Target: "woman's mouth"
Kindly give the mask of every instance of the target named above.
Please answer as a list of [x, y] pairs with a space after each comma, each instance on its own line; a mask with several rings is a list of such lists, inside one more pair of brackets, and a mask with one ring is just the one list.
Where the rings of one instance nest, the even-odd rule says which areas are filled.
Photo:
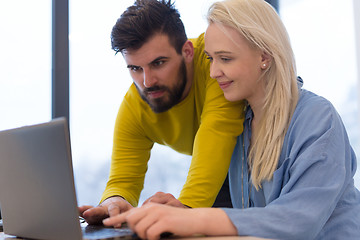
[[224, 82], [218, 82], [219, 85], [222, 90], [223, 90], [229, 87], [232, 83], [232, 81], [228, 81]]

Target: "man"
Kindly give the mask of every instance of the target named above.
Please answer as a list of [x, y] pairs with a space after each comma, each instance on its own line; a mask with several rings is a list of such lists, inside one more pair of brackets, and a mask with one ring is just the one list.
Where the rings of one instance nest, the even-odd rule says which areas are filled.
[[187, 179], [178, 200], [169, 194], [157, 193], [149, 201], [157, 202], [182, 207], [208, 207], [212, 206], [225, 179], [237, 137], [242, 132], [243, 114], [243, 106], [241, 102], [233, 103], [226, 101], [217, 82], [209, 77], [210, 63], [203, 52], [204, 47], [203, 34], [196, 39], [188, 40], [179, 14], [170, 0], [137, 0], [134, 5], [129, 7], [116, 22], [111, 34], [112, 48], [123, 56], [134, 82], [125, 96], [118, 113], [115, 126], [112, 159], [109, 180], [98, 207], [84, 206], [79, 208], [81, 214], [90, 223], [97, 223], [107, 216], [111, 216], [127, 210], [137, 205], [143, 184], [151, 149], [154, 143], [166, 145], [181, 153], [193, 155]]

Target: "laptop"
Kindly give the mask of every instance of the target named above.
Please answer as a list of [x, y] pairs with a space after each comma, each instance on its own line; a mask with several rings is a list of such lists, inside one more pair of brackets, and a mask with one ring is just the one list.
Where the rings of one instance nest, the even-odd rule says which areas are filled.
[[85, 239], [100, 239], [137, 238], [129, 228], [108, 228], [92, 225], [84, 226], [80, 223], [74, 181], [69, 133], [66, 118], [58, 118], [49, 122], [7, 130], [0, 132], [0, 202], [4, 234], [11, 235], [23, 238], [54, 240], [72, 239], [76, 240]]

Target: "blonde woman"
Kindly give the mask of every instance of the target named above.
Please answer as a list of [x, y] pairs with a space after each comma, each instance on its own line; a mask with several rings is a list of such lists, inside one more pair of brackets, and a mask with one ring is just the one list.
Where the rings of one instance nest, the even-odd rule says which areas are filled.
[[182, 236], [197, 234], [214, 235], [243, 235], [277, 239], [360, 239], [360, 193], [354, 186], [353, 176], [356, 170], [356, 158], [348, 139], [347, 134], [339, 115], [329, 101], [302, 88], [302, 79], [296, 77], [295, 61], [286, 30], [274, 9], [263, 0], [227, 0], [215, 3], [209, 8], [208, 17], [209, 24], [205, 36], [205, 52], [211, 62], [210, 75], [217, 80], [227, 100], [231, 101], [246, 100], [244, 131], [239, 137], [233, 153], [229, 173], [230, 189], [233, 208], [216, 209], [212, 208], [183, 209], [148, 203], [138, 208], [104, 221], [105, 225], [119, 226], [122, 222], [127, 222], [138, 234], [141, 238], [157, 239], [162, 232], [170, 232]]

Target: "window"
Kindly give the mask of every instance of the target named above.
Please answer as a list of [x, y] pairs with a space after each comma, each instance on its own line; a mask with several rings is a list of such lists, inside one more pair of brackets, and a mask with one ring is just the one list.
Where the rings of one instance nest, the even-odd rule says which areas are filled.
[[[304, 88], [324, 97], [331, 101], [341, 116], [346, 128], [353, 148], [358, 158], [360, 157], [360, 144], [359, 119], [357, 77], [356, 52], [353, 0], [346, 0], [342, 1], [332, 0], [300, 0], [294, 1], [280, 0], [280, 14], [285, 25], [289, 33], [296, 59], [298, 74], [304, 79]], [[355, 178], [355, 185], [360, 188], [360, 169], [359, 166]]]
[[[25, 0], [11, 1], [0, 1], [0, 30], [1, 34], [0, 45], [0, 112], [1, 112], [0, 125], [0, 130], [17, 127], [27, 124], [33, 124], [50, 120], [51, 118], [51, 1], [29, 1]], [[32, 11], [28, 9], [36, 9], [36, 14]]]

